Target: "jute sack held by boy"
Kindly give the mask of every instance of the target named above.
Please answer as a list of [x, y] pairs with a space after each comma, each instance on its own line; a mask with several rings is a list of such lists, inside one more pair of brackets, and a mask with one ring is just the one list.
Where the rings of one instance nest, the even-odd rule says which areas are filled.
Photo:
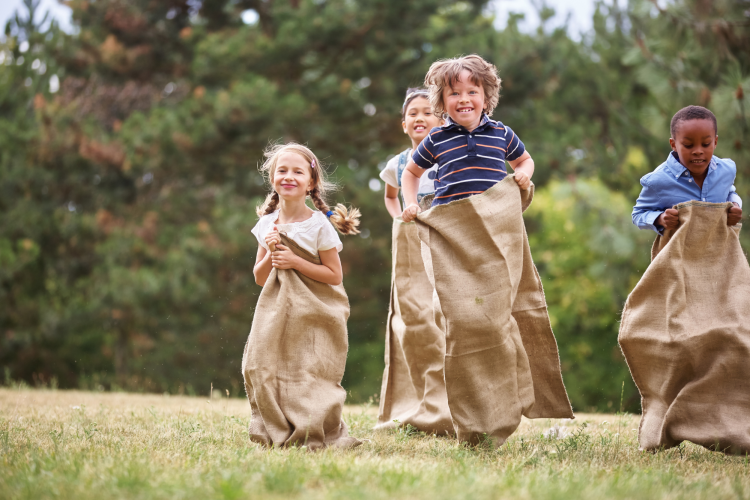
[[640, 449], [651, 450], [674, 447], [687, 440], [716, 451], [750, 453], [750, 267], [738, 240], [741, 200], [734, 191], [736, 168], [733, 161], [712, 156], [717, 140], [715, 116], [705, 108], [690, 106], [677, 113], [672, 121], [672, 152], [665, 163], [641, 180], [643, 189], [633, 212], [633, 220], [641, 228], [655, 230], [658, 234], [652, 249], [652, 262], [626, 301], [618, 340], [642, 399], [642, 417], [639, 429]]
[[[427, 273], [434, 282], [436, 315], [444, 325], [446, 336], [445, 376], [448, 401], [458, 439], [463, 442], [476, 443], [486, 438], [499, 446], [515, 431], [524, 415], [530, 418], [572, 418], [573, 414], [562, 380], [557, 346], [550, 324], [541, 283], [531, 258], [522, 215], [532, 198], [534, 162], [518, 137], [507, 125], [489, 118], [498, 101], [500, 84], [495, 67], [475, 55], [433, 63], [425, 79], [434, 113], [447, 113], [446, 125], [436, 128], [421, 142], [403, 176], [403, 192], [407, 205], [402, 216], [404, 221], [416, 220], [421, 241], [426, 247], [423, 253]], [[435, 165], [437, 170], [432, 208], [416, 217], [420, 209], [416, 202], [417, 183], [422, 174]], [[515, 169], [515, 175], [508, 176], [505, 170], [505, 160]]]
[[[402, 109], [402, 128], [411, 140], [412, 146], [390, 160], [380, 175], [386, 185], [384, 199], [386, 207], [393, 218], [391, 294], [385, 338], [385, 366], [382, 384], [377, 429], [409, 425], [427, 433], [445, 434], [454, 432], [445, 387], [444, 375], [445, 335], [435, 322], [433, 306], [433, 288], [426, 275], [416, 225], [401, 221], [402, 208], [398, 198], [403, 173], [412, 152], [435, 126], [442, 124], [442, 120], [432, 113], [427, 90], [422, 88], [409, 88]], [[418, 201], [426, 200], [434, 194], [434, 181], [425, 175], [420, 184]]]
[[[342, 282], [342, 271], [338, 253], [343, 247], [333, 225], [344, 234], [356, 234], [359, 214], [356, 209], [349, 211], [341, 204], [330, 210], [324, 199], [326, 184], [322, 167], [312, 151], [301, 145], [293, 143], [269, 148], [263, 170], [268, 175], [273, 191], [259, 210], [260, 219], [253, 232], [260, 243], [254, 272], [257, 282], [264, 287], [258, 300], [242, 363], [242, 370], [252, 413], [249, 432], [251, 440], [268, 445], [281, 446], [296, 445], [316, 449], [328, 446], [352, 447], [362, 443], [349, 435], [342, 414], [346, 393], [340, 384], [343, 377], [348, 347], [346, 323], [349, 315], [349, 304]], [[318, 210], [312, 210], [304, 203], [308, 195]]]

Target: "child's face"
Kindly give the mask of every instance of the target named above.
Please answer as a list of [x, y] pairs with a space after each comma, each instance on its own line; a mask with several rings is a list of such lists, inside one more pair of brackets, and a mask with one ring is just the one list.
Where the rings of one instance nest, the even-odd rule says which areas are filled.
[[693, 119], [678, 123], [675, 137], [670, 139], [670, 145], [677, 154], [682, 165], [686, 167], [693, 175], [703, 175], [709, 165], [718, 141], [713, 122], [706, 119]]
[[448, 113], [452, 120], [470, 131], [474, 130], [480, 123], [485, 105], [485, 97], [483, 87], [472, 82], [471, 73], [467, 70], [463, 70], [459, 75], [459, 79], [452, 86], [446, 85], [442, 95], [445, 110]]
[[405, 134], [409, 136], [414, 143], [419, 144], [428, 134], [431, 129], [441, 124], [442, 120], [433, 114], [429, 101], [426, 97], [416, 97], [408, 105], [402, 125]]
[[303, 157], [298, 154], [291, 152], [286, 152], [279, 155], [273, 177], [272, 184], [274, 189], [282, 199], [290, 200], [300, 198], [305, 198], [308, 191], [313, 187], [311, 167], [309, 162]]

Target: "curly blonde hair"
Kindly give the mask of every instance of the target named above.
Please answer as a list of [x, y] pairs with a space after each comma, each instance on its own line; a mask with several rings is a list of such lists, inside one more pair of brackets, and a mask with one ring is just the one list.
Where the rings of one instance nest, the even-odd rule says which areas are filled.
[[311, 165], [312, 188], [307, 194], [317, 209], [327, 215], [329, 211], [333, 212], [329, 217], [330, 221], [339, 232], [346, 235], [358, 234], [359, 219], [361, 214], [358, 209], [337, 204], [332, 210], [325, 201], [326, 192], [338, 188], [335, 184], [327, 180], [325, 170], [316, 155], [307, 147], [297, 143], [291, 142], [286, 144], [270, 144], [263, 153], [266, 160], [259, 169], [264, 178], [271, 186], [272, 192], [268, 194], [263, 204], [257, 207], [256, 211], [259, 217], [272, 213], [277, 210], [280, 199], [279, 195], [273, 188], [272, 178], [275, 171], [279, 156], [283, 153], [292, 152], [302, 157]]
[[485, 103], [484, 112], [491, 116], [498, 103], [501, 89], [501, 81], [495, 66], [476, 54], [455, 58], [438, 60], [431, 65], [426, 75], [424, 83], [429, 90], [429, 100], [434, 112], [440, 116], [445, 113], [445, 106], [443, 100], [443, 92], [444, 88], [453, 86], [459, 79], [460, 73], [464, 70], [471, 72], [471, 79], [474, 84], [483, 87]]

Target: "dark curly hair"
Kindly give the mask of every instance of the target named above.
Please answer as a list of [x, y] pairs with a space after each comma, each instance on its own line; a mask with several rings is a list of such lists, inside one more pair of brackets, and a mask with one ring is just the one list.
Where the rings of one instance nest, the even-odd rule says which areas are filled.
[[681, 122], [693, 120], [701, 120], [703, 119], [712, 121], [716, 135], [718, 133], [717, 120], [714, 114], [706, 108], [699, 106], [692, 105], [681, 109], [672, 117], [670, 125], [670, 130], [672, 138], [676, 137], [677, 128]]

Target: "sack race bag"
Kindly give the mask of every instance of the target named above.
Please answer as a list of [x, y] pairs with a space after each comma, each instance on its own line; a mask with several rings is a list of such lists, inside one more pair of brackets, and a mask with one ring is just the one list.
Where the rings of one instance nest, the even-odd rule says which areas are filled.
[[433, 288], [426, 274], [421, 252], [416, 223], [405, 223], [398, 217], [393, 223], [392, 240], [392, 277], [390, 305], [386, 331], [385, 364], [381, 393], [377, 429], [390, 428], [409, 424], [421, 431], [438, 434], [453, 434], [453, 425], [448, 404], [444, 378], [445, 334], [435, 323], [433, 307]]
[[743, 454], [750, 452], [750, 267], [738, 240], [740, 226], [727, 227], [727, 209], [732, 203], [708, 203], [693, 201], [677, 205], [680, 224], [676, 231], [664, 230], [664, 236], [657, 237], [652, 250], [652, 262], [626, 301], [618, 339], [632, 376], [641, 394], [642, 416], [639, 428], [639, 447], [644, 450], [674, 447], [687, 440], [712, 450]]
[[529, 418], [574, 418], [562, 379], [557, 344], [551, 328], [541, 281], [532, 260], [522, 214], [533, 198], [533, 184], [526, 192], [519, 189], [512, 174], [483, 193], [434, 207], [416, 218], [420, 238], [423, 243], [426, 271], [434, 284], [436, 316], [446, 334], [445, 377], [449, 405], [458, 438], [462, 442], [477, 443], [486, 437], [499, 446], [517, 429], [523, 415]]
[[[319, 449], [327, 446], [352, 447], [362, 443], [356, 439], [348, 436], [348, 430], [341, 417], [346, 393], [340, 383], [344, 374], [348, 345], [346, 324], [349, 314], [349, 303], [343, 285], [333, 286], [311, 279], [292, 269], [283, 270], [272, 269], [258, 300], [249, 337], [245, 347], [242, 366], [245, 388], [251, 405], [250, 440], [264, 444], [276, 446], [305, 445], [310, 449]], [[281, 242], [299, 256], [317, 265], [321, 260], [281, 233]]]

